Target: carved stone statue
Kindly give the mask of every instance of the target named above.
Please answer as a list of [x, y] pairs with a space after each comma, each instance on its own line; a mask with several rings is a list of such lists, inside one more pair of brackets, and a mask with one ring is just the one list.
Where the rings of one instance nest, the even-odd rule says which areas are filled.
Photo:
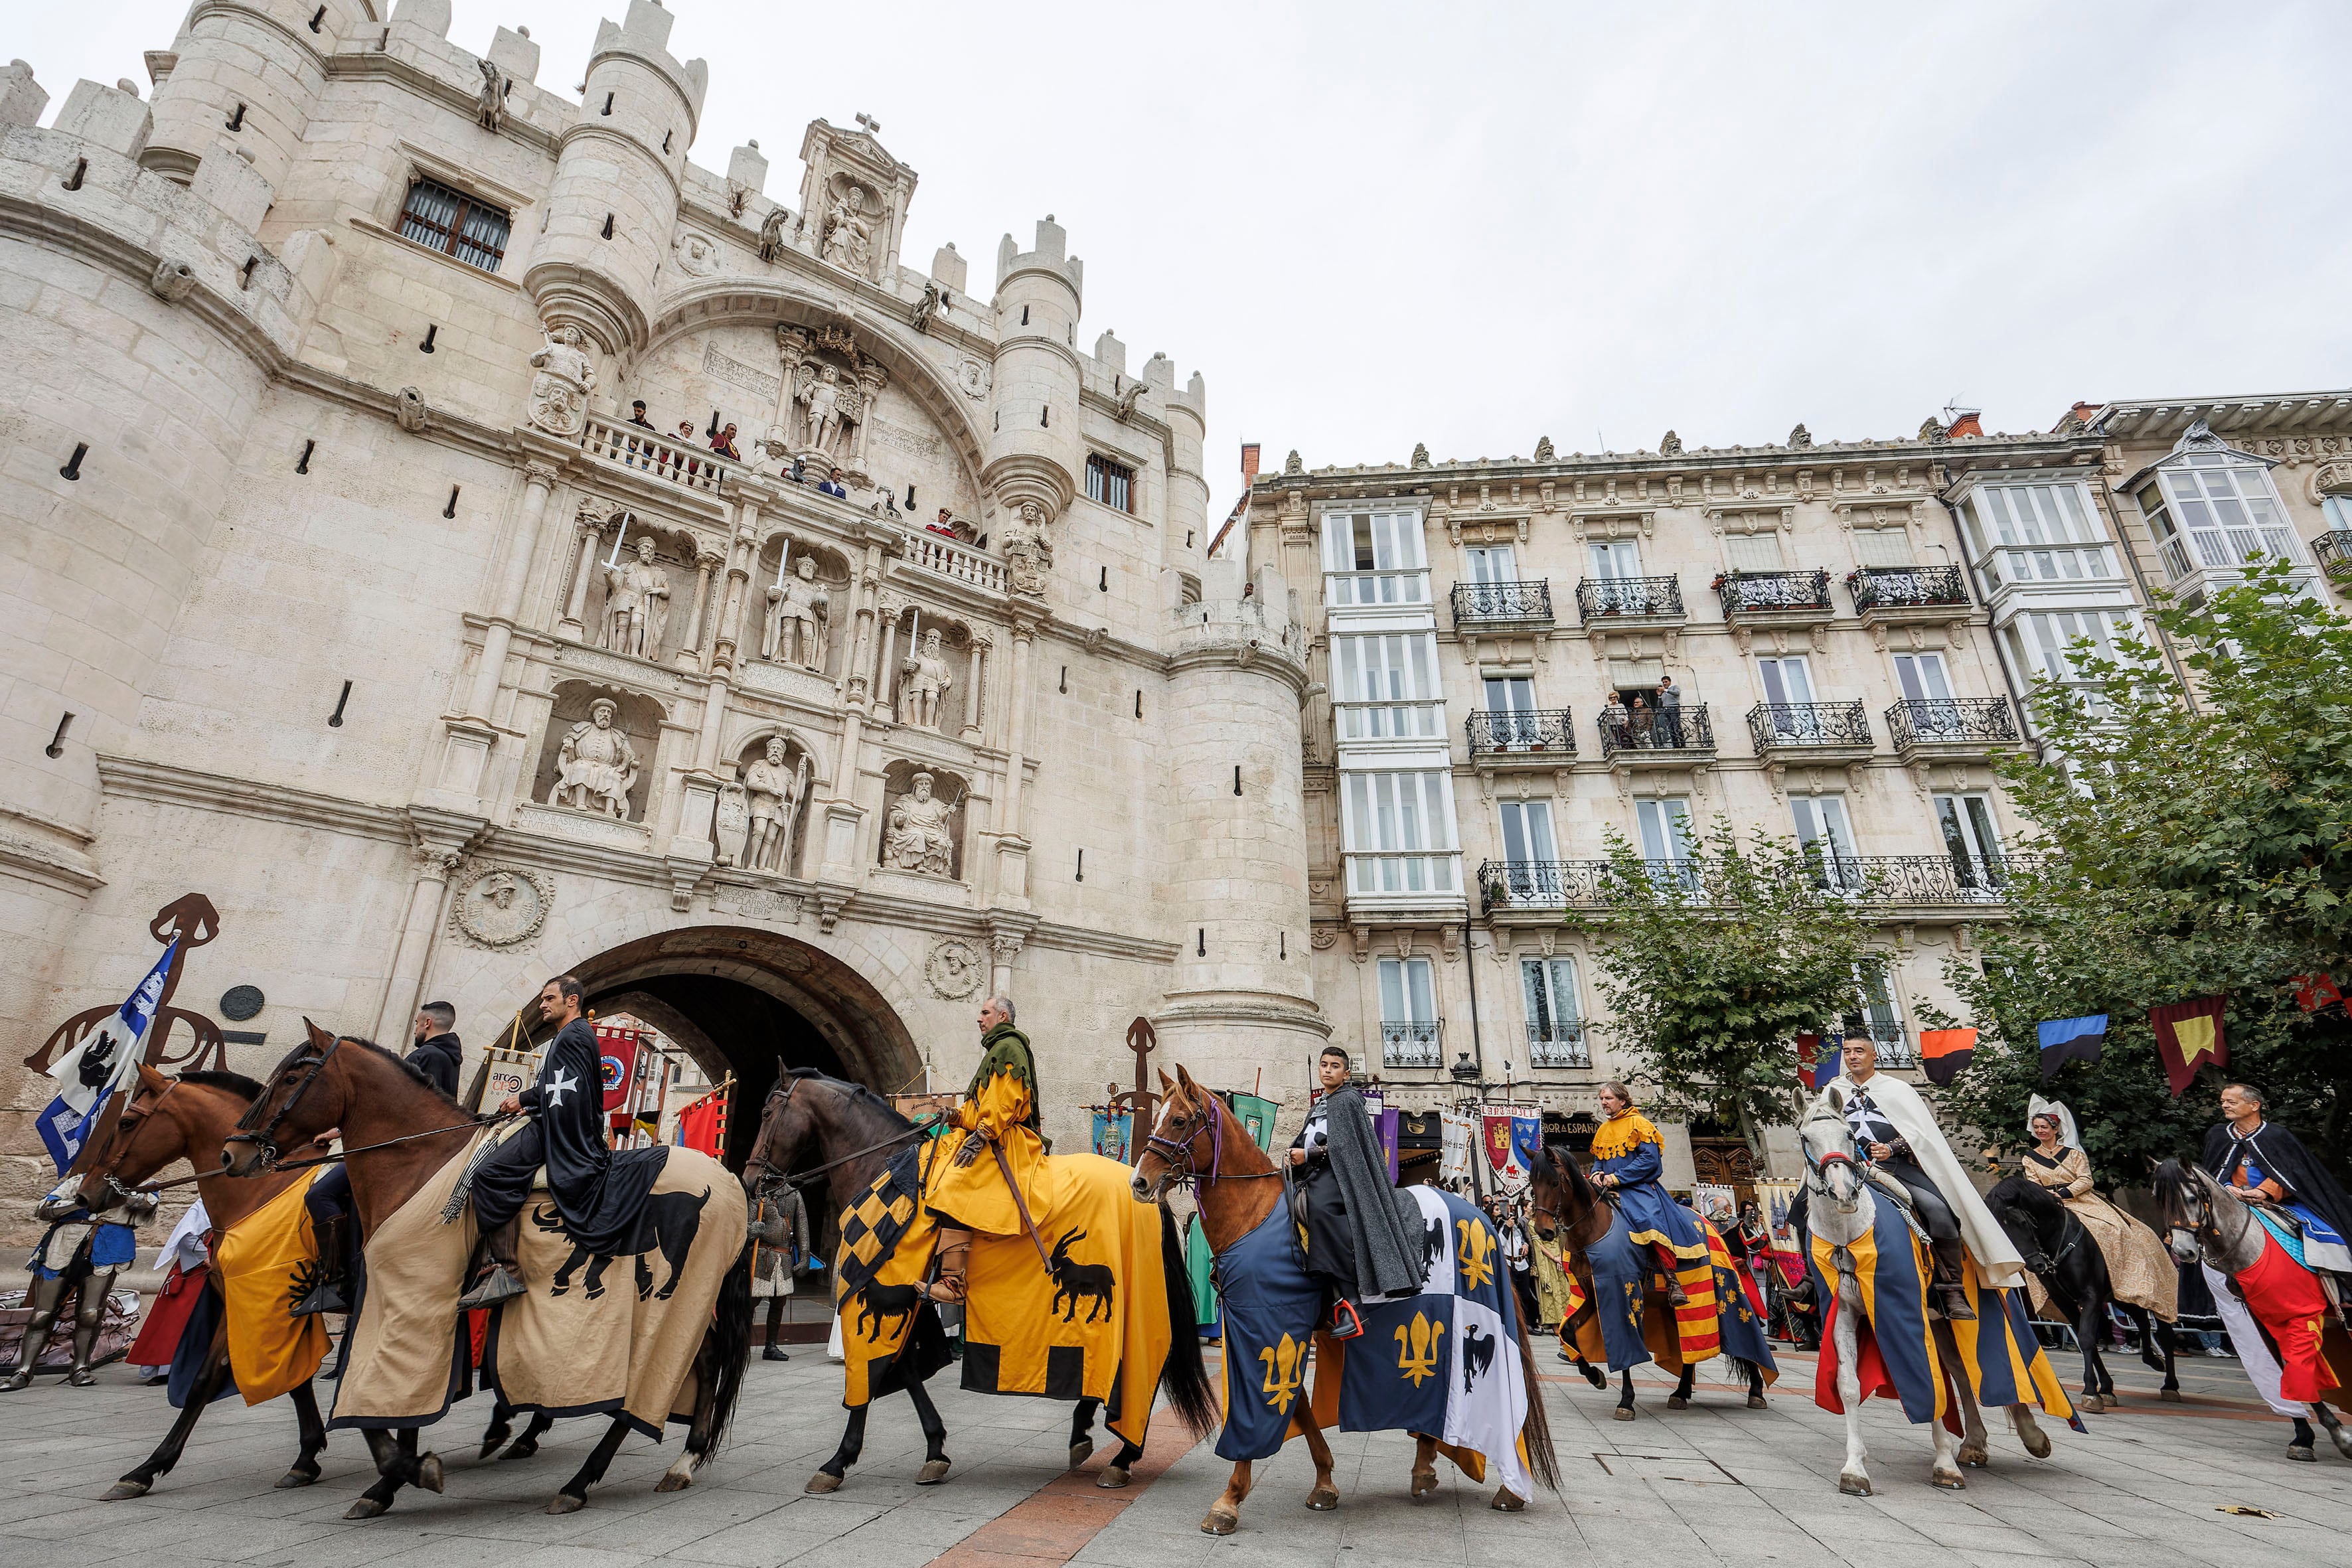
[[1792, 428], [1786, 444], [1790, 448], [1809, 448], [1813, 445], [1813, 441], [1806, 426], [1801, 422]]
[[1948, 430], [1938, 419], [1931, 416], [1924, 421], [1917, 433], [1917, 439], [1931, 444], [1943, 444], [1948, 440]]
[[816, 581], [814, 560], [804, 554], [794, 568], [796, 574], [766, 590], [769, 608], [765, 620], [761, 658], [765, 661], [786, 663], [821, 672], [826, 668], [829, 623], [829, 593]]
[[1015, 593], [1034, 596], [1045, 594], [1047, 584], [1047, 573], [1054, 561], [1051, 542], [1045, 533], [1043, 510], [1034, 501], [1024, 501], [1018, 509], [1017, 520], [1003, 531], [1003, 548], [1010, 584]]
[[483, 79], [478, 93], [477, 111], [479, 123], [487, 130], [496, 132], [501, 129], [506, 112], [506, 103], [512, 83], [492, 61], [485, 58], [477, 62]]
[[650, 659], [658, 658], [668, 617], [669, 580], [655, 562], [656, 549], [654, 540], [641, 536], [635, 542], [635, 558], [604, 569], [606, 590], [601, 644], [606, 649]]
[[749, 847], [747, 842], [750, 822], [747, 791], [741, 783], [730, 781], [719, 785], [714, 811], [713, 828], [717, 863], [723, 866], [743, 866], [749, 863]]
[[1413, 448], [1409, 466], [1414, 469], [1426, 469], [1432, 466], [1431, 456], [1425, 443], [1416, 443]]
[[530, 363], [536, 371], [529, 395], [529, 416], [533, 425], [559, 436], [577, 436], [583, 428], [588, 394], [596, 382], [583, 331], [574, 325], [546, 331], [543, 347], [530, 356]]
[[952, 301], [950, 291], [943, 289], [935, 281], [926, 281], [922, 298], [910, 309], [911, 324], [918, 332], [924, 331], [930, 318], [947, 310]]
[[937, 731], [940, 702], [952, 682], [942, 645], [942, 634], [935, 627], [925, 633], [919, 651], [912, 652], [903, 660], [896, 703], [897, 720], [901, 725]]
[[1533, 460], [1539, 462], [1549, 462], [1556, 460], [1556, 450], [1549, 436], [1539, 437], [1535, 449]]
[[1680, 455], [1685, 451], [1682, 440], [1675, 430], [1669, 429], [1661, 438], [1658, 450], [1661, 456], [1674, 456]]
[[750, 823], [743, 861], [746, 869], [785, 872], [796, 814], [802, 793], [802, 778], [785, 765], [786, 743], [780, 738], [771, 738], [762, 755], [744, 770], [742, 784], [748, 798]]
[[853, 183], [834, 201], [825, 220], [823, 257], [827, 263], [861, 275], [868, 272], [871, 252], [871, 226], [864, 210], [866, 194], [863, 187]]
[[932, 793], [932, 775], [924, 771], [913, 774], [910, 794], [899, 796], [891, 805], [886, 826], [884, 844], [884, 863], [891, 868], [942, 876], [951, 875], [953, 839], [949, 824], [957, 805], [935, 797]]
[[829, 441], [841, 428], [843, 394], [838, 372], [831, 365], [822, 366], [798, 395], [798, 400], [806, 406], [808, 447], [820, 451], [830, 451]]
[[758, 254], [763, 262], [772, 262], [788, 247], [787, 226], [791, 216], [782, 205], [772, 208], [761, 220], [758, 237]]
[[600, 698], [592, 704], [590, 720], [573, 724], [559, 752], [558, 773], [547, 804], [599, 813], [625, 821], [628, 812], [627, 795], [638, 776], [639, 765], [628, 735], [613, 726], [618, 707], [612, 700]]

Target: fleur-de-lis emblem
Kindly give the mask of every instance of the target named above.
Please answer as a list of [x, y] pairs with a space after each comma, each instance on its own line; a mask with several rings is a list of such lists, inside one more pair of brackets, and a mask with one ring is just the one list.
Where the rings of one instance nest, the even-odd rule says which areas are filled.
[[1494, 1278], [1495, 1268], [1493, 1258], [1496, 1245], [1493, 1237], [1481, 1220], [1465, 1219], [1455, 1222], [1460, 1242], [1457, 1250], [1458, 1264], [1465, 1287], [1473, 1291], [1485, 1288]]
[[1416, 1312], [1409, 1325], [1400, 1325], [1395, 1331], [1399, 1351], [1398, 1365], [1402, 1373], [1412, 1380], [1416, 1389], [1428, 1378], [1436, 1374], [1439, 1338], [1445, 1331], [1443, 1322], [1431, 1321], [1425, 1313]]
[[1260, 1390], [1267, 1395], [1267, 1405], [1285, 1414], [1299, 1389], [1303, 1346], [1286, 1332], [1276, 1344], [1261, 1351], [1260, 1357], [1265, 1367], [1265, 1376]]

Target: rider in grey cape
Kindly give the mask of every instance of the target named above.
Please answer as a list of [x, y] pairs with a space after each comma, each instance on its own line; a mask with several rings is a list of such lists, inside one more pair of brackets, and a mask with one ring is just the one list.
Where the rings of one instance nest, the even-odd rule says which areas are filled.
[[1291, 1145], [1291, 1164], [1299, 1172], [1306, 1209], [1304, 1224], [1307, 1271], [1324, 1281], [1333, 1296], [1332, 1331], [1337, 1338], [1353, 1338], [1362, 1328], [1358, 1304], [1364, 1294], [1379, 1296], [1412, 1292], [1423, 1284], [1421, 1248], [1423, 1226], [1419, 1205], [1410, 1197], [1397, 1192], [1388, 1177], [1386, 1156], [1372, 1131], [1363, 1096], [1349, 1083], [1351, 1061], [1344, 1047], [1324, 1047], [1318, 1068], [1325, 1092]]

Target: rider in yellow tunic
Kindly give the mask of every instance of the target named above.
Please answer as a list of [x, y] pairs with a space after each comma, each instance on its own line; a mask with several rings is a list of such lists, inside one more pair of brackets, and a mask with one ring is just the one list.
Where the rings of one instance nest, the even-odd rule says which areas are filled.
[[984, 1055], [950, 1123], [955, 1151], [935, 1179], [925, 1201], [940, 1224], [940, 1277], [929, 1291], [935, 1300], [952, 1302], [964, 1300], [967, 1263], [972, 1233], [1013, 1237], [1026, 1232], [1022, 1205], [1027, 1203], [1034, 1222], [1036, 1205], [1033, 1197], [1046, 1152], [1039, 1130], [1035, 1068], [1029, 1040], [1013, 1025], [1014, 1006], [1008, 997], [990, 996], [980, 1010]]

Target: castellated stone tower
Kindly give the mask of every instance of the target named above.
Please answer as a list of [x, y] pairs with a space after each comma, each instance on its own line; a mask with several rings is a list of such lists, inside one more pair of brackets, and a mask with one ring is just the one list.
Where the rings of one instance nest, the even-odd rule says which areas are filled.
[[[1203, 470], [1202, 450], [1205, 438], [1205, 387], [1202, 376], [1194, 372], [1181, 394], [1175, 389], [1173, 364], [1162, 355], [1155, 355], [1146, 365], [1143, 378], [1156, 389], [1171, 435], [1169, 474], [1171, 527], [1162, 532], [1162, 564], [1199, 577], [1210, 543], [1207, 512], [1210, 492]], [[1173, 518], [1187, 519], [1186, 527], [1172, 526]], [[1198, 518], [1199, 527], [1190, 526]]]
[[579, 326], [607, 353], [626, 356], [646, 344], [650, 325], [643, 302], [654, 297], [655, 274], [672, 241], [687, 164], [707, 86], [708, 64], [699, 59], [679, 64], [666, 50], [673, 16], [654, 0], [631, 0], [625, 23], [601, 22], [578, 118], [562, 134], [548, 203], [548, 225], [522, 281], [550, 327]]
[[1315, 1003], [1307, 968], [1307, 861], [1299, 712], [1307, 680], [1305, 634], [1276, 568], [1262, 567], [1251, 593], [1240, 562], [1207, 562], [1202, 600], [1172, 607], [1164, 751], [1170, 773], [1167, 920], [1179, 949], [1158, 1020], [1160, 1064], [1182, 1063], [1204, 1084], [1242, 1089], [1261, 1082], [1266, 1094], [1304, 1106], [1310, 1061], [1330, 1033]]
[[[326, 85], [329, 58], [380, 28], [368, 16], [376, 7], [348, 0], [211, 0], [193, 6], [167, 58], [148, 57], [161, 68], [153, 101], [153, 130], [141, 161], [144, 166], [186, 184], [205, 157], [224, 142], [242, 153], [273, 190], [284, 184]], [[446, 31], [447, 0], [437, 0]]]
[[[1078, 415], [1082, 365], [1074, 342], [1083, 288], [1083, 262], [1066, 255], [1066, 232], [1049, 216], [1036, 225], [1034, 247], [1019, 253], [1010, 234], [1000, 242], [994, 317], [999, 343], [993, 365], [992, 428], [985, 434], [986, 460], [981, 479], [995, 505], [1034, 527], [1058, 517], [1076, 493], [1085, 452]], [[1039, 509], [1039, 516], [1022, 515], [1030, 504]]]

